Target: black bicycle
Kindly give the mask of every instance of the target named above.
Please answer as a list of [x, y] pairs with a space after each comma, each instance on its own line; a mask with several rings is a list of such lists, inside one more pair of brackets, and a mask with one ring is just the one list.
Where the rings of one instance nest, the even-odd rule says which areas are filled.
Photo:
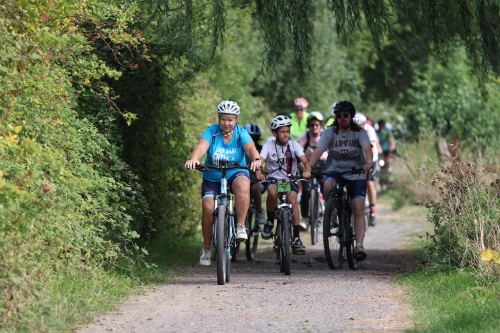
[[[254, 259], [256, 254], [258, 245], [260, 228], [255, 212], [255, 208], [254, 201], [251, 195], [251, 199], [249, 209], [248, 209], [245, 221], [245, 227], [247, 231], [248, 239], [245, 241], [246, 245], [246, 257], [249, 262]], [[232, 261], [236, 263], [240, 248], [241, 241], [236, 241], [236, 245], [233, 249], [232, 256]]]
[[355, 239], [354, 218], [352, 214], [351, 200], [347, 192], [347, 187], [348, 181], [341, 176], [348, 174], [360, 174], [366, 171], [362, 169], [355, 169], [351, 171], [340, 173], [335, 173], [314, 174], [312, 175], [320, 175], [333, 176], [337, 178], [335, 187], [329, 194], [325, 207], [323, 225], [323, 237], [325, 256], [330, 269], [336, 270], [341, 268], [344, 260], [344, 252], [350, 269], [355, 270], [359, 269], [360, 263], [355, 256]]
[[[280, 266], [280, 272], [290, 275], [292, 247], [293, 231], [292, 221], [294, 213], [292, 205], [287, 203], [287, 195], [291, 190], [291, 183], [301, 180], [300, 176], [289, 175], [287, 180], [280, 180], [273, 177], [267, 177], [267, 183], [277, 185], [278, 197], [277, 207], [275, 213], [277, 220], [276, 232], [272, 234], [274, 242], [273, 249], [277, 254]], [[301, 252], [295, 252], [295, 254], [304, 254]]]
[[311, 239], [312, 246], [318, 243], [319, 233], [319, 227], [321, 223], [321, 213], [322, 209], [320, 199], [321, 188], [320, 183], [317, 177], [311, 176], [309, 180], [309, 189], [310, 193], [309, 200], [309, 204], [308, 223], [310, 227]]
[[233, 211], [233, 195], [228, 191], [226, 174], [228, 170], [235, 169], [248, 169], [248, 166], [235, 164], [230, 166], [227, 160], [216, 160], [217, 165], [197, 165], [196, 169], [203, 172], [209, 169], [219, 170], [222, 173], [220, 194], [214, 198], [214, 213], [213, 234], [212, 238], [215, 249], [215, 255], [217, 263], [217, 279], [218, 285], [222, 285], [230, 281], [231, 267], [231, 257], [236, 246], [236, 232], [235, 215]]

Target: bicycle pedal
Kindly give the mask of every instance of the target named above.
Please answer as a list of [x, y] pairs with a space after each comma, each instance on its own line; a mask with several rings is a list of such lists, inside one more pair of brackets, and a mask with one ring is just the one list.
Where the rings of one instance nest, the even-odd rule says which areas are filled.
[[295, 255], [305, 255], [305, 250], [294, 250], [293, 253]]

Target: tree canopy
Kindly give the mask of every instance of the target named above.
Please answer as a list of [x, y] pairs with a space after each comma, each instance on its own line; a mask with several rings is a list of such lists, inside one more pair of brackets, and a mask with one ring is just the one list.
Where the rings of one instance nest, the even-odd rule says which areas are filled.
[[[346, 44], [350, 34], [367, 28], [371, 34], [373, 51], [387, 64], [387, 60], [382, 51], [385, 43], [395, 43], [401, 51], [405, 43], [396, 32], [394, 28], [398, 21], [404, 20], [408, 22], [416, 34], [424, 32], [430, 35], [429, 44], [435, 56], [444, 62], [454, 39], [458, 36], [464, 40], [468, 57], [471, 61], [471, 69], [477, 78], [479, 85], [483, 88], [488, 72], [491, 68], [498, 72], [499, 21], [500, 11], [498, 0], [458, 0], [418, 1], [396, 0], [389, 1], [369, 0], [327, 0], [327, 5], [335, 19], [335, 28], [339, 38]], [[263, 38], [263, 69], [274, 74], [287, 51], [292, 49], [298, 77], [302, 78], [312, 67], [311, 62], [312, 52], [311, 46], [314, 39], [313, 17], [315, 9], [322, 3], [309, 0], [256, 0], [256, 14]], [[250, 6], [254, 1], [239, 0], [235, 1], [157, 0], [155, 10], [150, 19], [155, 18], [167, 26], [171, 26], [172, 11], [184, 11], [183, 19], [175, 21], [182, 24], [180, 40], [184, 43], [186, 54], [193, 54], [196, 43], [194, 7], [210, 6], [210, 16], [212, 41], [211, 46], [212, 54], [216, 48], [223, 48], [225, 44], [225, 33], [227, 29], [227, 6]]]

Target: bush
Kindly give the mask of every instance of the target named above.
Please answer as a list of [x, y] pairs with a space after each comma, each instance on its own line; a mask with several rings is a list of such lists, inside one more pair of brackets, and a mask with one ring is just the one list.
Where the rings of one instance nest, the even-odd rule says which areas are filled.
[[480, 252], [489, 248], [500, 248], [500, 231], [499, 227], [500, 215], [500, 177], [498, 167], [481, 161], [469, 162], [457, 160], [452, 160], [449, 166], [436, 168], [432, 170], [436, 175], [430, 183], [439, 190], [425, 205], [430, 209], [427, 219], [435, 225], [435, 233], [432, 245], [427, 248], [430, 259], [434, 263], [464, 268], [469, 267], [482, 274], [499, 276], [500, 271], [494, 266], [486, 266], [481, 258]]

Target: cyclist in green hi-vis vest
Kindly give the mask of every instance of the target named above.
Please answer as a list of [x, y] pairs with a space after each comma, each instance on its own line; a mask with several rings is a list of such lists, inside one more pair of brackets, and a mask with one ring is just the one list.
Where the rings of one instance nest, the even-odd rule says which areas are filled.
[[294, 104], [295, 110], [290, 116], [292, 124], [290, 133], [291, 133], [293, 140], [297, 140], [300, 135], [307, 131], [307, 120], [308, 114], [307, 110], [308, 106], [308, 102], [305, 98], [299, 97], [294, 100]]

